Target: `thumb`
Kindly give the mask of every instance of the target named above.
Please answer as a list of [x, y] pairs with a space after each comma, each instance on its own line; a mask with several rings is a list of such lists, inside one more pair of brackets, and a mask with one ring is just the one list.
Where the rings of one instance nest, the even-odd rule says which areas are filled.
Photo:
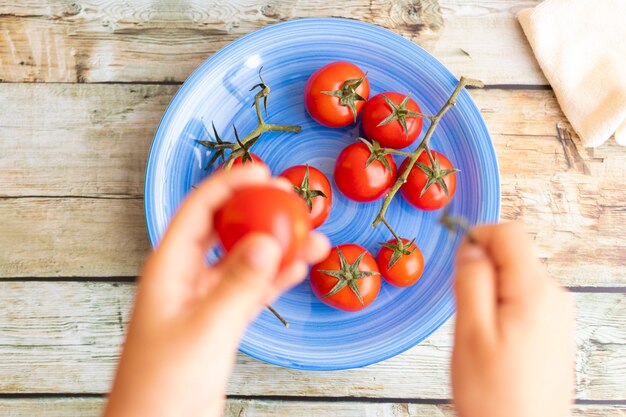
[[206, 301], [207, 308], [222, 317], [227, 317], [229, 322], [243, 320], [244, 325], [255, 316], [266, 297], [278, 272], [282, 255], [281, 249], [277, 241], [269, 235], [254, 233], [245, 237], [236, 244], [216, 270], [219, 277], [219, 282], [213, 290]]
[[460, 246], [456, 259], [455, 289], [457, 304], [456, 335], [461, 338], [468, 334], [488, 336], [495, 332], [496, 314], [496, 293], [495, 282], [496, 272], [492, 263], [481, 244], [473, 244], [466, 241]]

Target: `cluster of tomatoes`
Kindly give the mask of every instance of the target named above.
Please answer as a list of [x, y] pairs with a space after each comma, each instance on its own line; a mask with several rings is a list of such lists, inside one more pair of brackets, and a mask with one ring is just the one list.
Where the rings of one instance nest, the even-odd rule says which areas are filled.
[[[395, 92], [384, 92], [369, 98], [370, 88], [366, 74], [354, 64], [346, 62], [335, 62], [321, 68], [309, 78], [304, 91], [305, 107], [314, 120], [327, 127], [342, 127], [356, 122], [360, 115], [362, 132], [367, 137], [345, 147], [337, 157], [334, 172], [334, 180], [337, 187], [347, 198], [361, 202], [375, 201], [385, 196], [409, 163], [410, 153], [401, 151], [415, 142], [421, 133], [424, 117], [417, 103], [408, 96]], [[228, 251], [240, 237], [252, 231], [266, 232], [274, 235], [284, 249], [283, 264], [296, 260], [310, 230], [323, 224], [332, 209], [332, 189], [328, 178], [317, 168], [307, 165], [291, 166], [279, 175], [290, 181], [297, 193], [291, 193], [266, 186], [251, 187], [235, 195], [216, 215], [215, 224], [224, 248]], [[412, 240], [399, 237], [394, 232], [394, 238], [381, 244], [381, 248], [376, 258], [363, 247], [349, 243], [335, 246], [326, 259], [312, 267], [310, 281], [313, 292], [321, 301], [332, 307], [345, 311], [358, 311], [370, 305], [378, 295], [381, 284], [381, 276], [393, 285], [403, 287], [414, 284], [421, 276], [424, 265], [422, 253]], [[449, 202], [456, 190], [456, 170], [444, 155], [435, 151], [421, 153], [399, 190], [405, 199], [416, 208], [426, 210], [439, 209]], [[233, 167], [249, 161], [256, 163], [265, 163], [256, 155], [250, 152], [246, 158], [238, 157], [233, 162]], [[251, 203], [257, 212], [269, 213], [266, 218], [246, 216]], [[405, 156], [399, 171], [392, 154]], [[285, 231], [285, 218], [292, 227]]]

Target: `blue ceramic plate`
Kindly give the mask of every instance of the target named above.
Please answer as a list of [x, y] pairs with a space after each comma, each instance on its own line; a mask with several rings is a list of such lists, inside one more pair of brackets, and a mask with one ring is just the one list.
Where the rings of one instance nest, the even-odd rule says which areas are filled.
[[[212, 120], [224, 138], [231, 138], [233, 123], [243, 135], [256, 126], [252, 96], [247, 90], [257, 82], [258, 67], [263, 66], [263, 77], [271, 88], [266, 121], [302, 125], [301, 134], [266, 133], [252, 149], [268, 163], [275, 176], [291, 165], [308, 163], [320, 169], [331, 179], [336, 155], [358, 136], [358, 128], [328, 129], [314, 122], [306, 113], [303, 103], [303, 88], [308, 77], [321, 66], [337, 60], [351, 61], [368, 73], [372, 95], [385, 91], [410, 92], [426, 114], [435, 114], [445, 102], [457, 83], [457, 79], [438, 61], [415, 44], [385, 29], [356, 21], [340, 19], [303, 19], [270, 26], [239, 39], [212, 56], [191, 75], [174, 98], [162, 119], [153, 143], [146, 171], [145, 209], [149, 234], [153, 246], [158, 243], [178, 205], [192, 186], [211, 173], [202, 169], [211, 155], [195, 139], [208, 139]], [[274, 305], [291, 323], [287, 330], [270, 312], [264, 311], [249, 328], [240, 346], [241, 351], [261, 360], [287, 367], [311, 370], [333, 370], [360, 367], [392, 357], [420, 342], [442, 325], [455, 312], [451, 285], [452, 261], [460, 237], [451, 235], [436, 223], [440, 212], [425, 212], [412, 209], [398, 193], [387, 213], [387, 218], [403, 236], [416, 237], [427, 263], [422, 278], [412, 288], [400, 289], [384, 283], [378, 297], [369, 308], [357, 313], [343, 313], [327, 307], [315, 298], [306, 281], [283, 296]], [[431, 142], [432, 149], [442, 151], [459, 169], [457, 191], [452, 204], [452, 213], [467, 217], [471, 223], [498, 221], [500, 194], [497, 162], [487, 127], [468, 93], [462, 91], [455, 106], [442, 119]], [[377, 242], [390, 239], [389, 233], [383, 226], [373, 229], [371, 223], [382, 202], [359, 204], [344, 198], [337, 189], [333, 189], [334, 199], [330, 218], [318, 229], [330, 237], [333, 244], [352, 242], [364, 246], [375, 255], [378, 249]], [[216, 250], [207, 255], [213, 261], [218, 255]]]

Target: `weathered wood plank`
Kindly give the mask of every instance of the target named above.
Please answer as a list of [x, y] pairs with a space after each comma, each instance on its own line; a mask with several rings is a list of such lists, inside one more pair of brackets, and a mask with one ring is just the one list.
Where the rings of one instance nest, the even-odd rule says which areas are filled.
[[547, 84], [514, 16], [519, 9], [536, 5], [534, 0], [487, 0], [471, 4], [457, 0], [423, 0], [419, 1], [383, 0], [344, 0], [339, 8], [335, 3], [320, 1], [299, 2], [295, 0], [268, 1], [250, 0], [224, 1], [147, 2], [131, 5], [123, 0], [85, 0], [68, 3], [43, 0], [12, 2], [0, 1], [0, 79], [6, 81], [83, 82], [122, 81], [182, 81], [202, 62], [219, 49], [247, 33], [276, 22], [307, 17], [346, 17], [373, 23], [390, 29], [426, 48], [454, 72], [482, 79], [489, 84]]
[[[379, 403], [335, 401], [314, 402], [306, 401], [239, 400], [230, 399], [226, 401], [225, 417], [290, 417], [296, 415], [324, 417], [339, 416], [404, 417], [452, 417], [456, 415], [451, 405], [445, 404], [439, 405], [400, 403]], [[0, 399], [0, 414], [12, 417], [35, 417], [39, 416], [54, 417], [94, 417], [99, 416], [105, 401], [100, 398], [68, 398], [16, 399]], [[626, 417], [626, 407], [618, 405], [575, 405], [572, 411], [572, 417]]]
[[23, 85], [0, 84], [0, 101], [2, 108], [0, 115], [0, 196], [30, 195], [47, 196], [142, 196], [145, 166], [151, 142], [161, 117], [178, 86], [149, 86], [145, 85], [113, 86], [97, 85], [85, 88], [75, 85], [53, 85], [33, 84]]
[[0, 277], [57, 276], [100, 276], [105, 270], [112, 276], [133, 276], [138, 274], [142, 259], [149, 250], [149, 246], [143, 211], [143, 201], [138, 199], [65, 198], [0, 198]]
[[[154, 131], [177, 86], [127, 85], [0, 84], [0, 99], [4, 109], [0, 114], [0, 196], [40, 195], [57, 196], [115, 195], [138, 196], [142, 194], [144, 169]], [[551, 90], [471, 90], [493, 137], [503, 177], [540, 177], [548, 179], [561, 174], [560, 180], [578, 183], [590, 176], [606, 178], [610, 181], [622, 180], [626, 171], [626, 150], [611, 140], [600, 148], [584, 149], [575, 135], [572, 140], [558, 140], [556, 126], [559, 122], [568, 126]]]
[[[474, 96], [492, 133], [501, 168], [503, 219], [525, 219], [550, 272], [566, 285], [612, 286], [626, 284], [622, 270], [626, 264], [626, 202], [623, 197], [626, 180], [626, 150], [612, 142], [592, 151], [582, 148], [577, 138], [558, 140], [555, 126], [565, 120], [551, 91], [472, 90]], [[142, 193], [144, 168], [153, 131], [176, 86], [0, 84], [0, 99], [8, 110], [0, 113], [0, 196], [140, 197]], [[107, 276], [136, 274], [147, 248], [140, 203], [127, 201], [53, 200], [45, 199], [0, 200], [0, 212], [10, 231], [0, 243], [0, 276]], [[123, 218], [125, 246], [134, 243], [134, 250], [124, 251], [118, 245], [119, 218]], [[58, 239], [59, 230], [70, 229], [71, 239]], [[78, 254], [74, 253], [76, 247], [90, 248]]]
[[[63, 282], [0, 282], [0, 393], [103, 393], [107, 391], [123, 337], [134, 290], [133, 284]], [[238, 355], [237, 364], [228, 392], [232, 395], [259, 395], [377, 397], [386, 398], [448, 398], [450, 394], [448, 383], [449, 362], [452, 340], [452, 323], [448, 323], [420, 345], [393, 359], [361, 369], [326, 373], [294, 371], [263, 363], [242, 354]], [[573, 295], [578, 309], [576, 341], [579, 349], [577, 367], [577, 398], [593, 400], [616, 400], [626, 398], [626, 328], [622, 325], [626, 319], [626, 294], [577, 293]]]

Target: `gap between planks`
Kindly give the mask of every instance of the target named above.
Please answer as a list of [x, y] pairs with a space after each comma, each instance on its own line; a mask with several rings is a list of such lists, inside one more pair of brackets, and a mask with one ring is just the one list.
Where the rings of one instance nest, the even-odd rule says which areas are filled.
[[[120, 276], [110, 277], [104, 276], [100, 277], [78, 276], [70, 276], [64, 277], [50, 276], [48, 277], [43, 276], [39, 277], [3, 277], [0, 282], [59, 282], [96, 283], [123, 284], [134, 284], [138, 281], [138, 276]], [[573, 293], [586, 293], [599, 294], [603, 293], [610, 294], [619, 294], [626, 293], [626, 286], [608, 286], [604, 287], [582, 286], [570, 286], [566, 285], [562, 288]]]
[[[93, 82], [88, 81], [76, 82], [55, 82], [27, 81], [12, 81], [0, 80], [0, 84], [25, 85], [39, 84], [54, 85], [60, 85], [64, 86], [71, 85], [107, 85], [111, 86], [120, 85], [132, 85], [161, 86], [182, 86], [183, 82], [181, 81], [170, 82], [160, 81], [129, 81], [125, 82], [121, 81], [115, 81]], [[519, 90], [542, 91], [551, 91], [552, 89], [551, 84], [485, 84], [482, 88], [471, 86], [465, 87], [469, 90], [475, 90], [479, 89], [486, 90], [494, 90], [515, 91]]]
[[[392, 402], [388, 401], [379, 403], [355, 401], [316, 401], [312, 402], [300, 400], [277, 401], [264, 399], [245, 400], [229, 398], [226, 402], [224, 413], [225, 417], [284, 417], [296, 415], [322, 417], [349, 416], [406, 417], [454, 417], [456, 414], [451, 404], [416, 404], [404, 402]], [[0, 399], [0, 412], [7, 412], [13, 417], [32, 417], [36, 415], [44, 415], [48, 417], [94, 417], [100, 415], [105, 399], [101, 397], [67, 397], [63, 398], [26, 398]], [[576, 404], [572, 406], [572, 417], [625, 417], [626, 409], [623, 405], [619, 404]]]
[[[230, 400], [253, 401], [298, 402], [335, 402], [390, 403], [400, 403], [434, 405], [446, 405], [452, 403], [452, 398], [442, 399], [421, 399], [417, 398], [395, 397], [375, 398], [377, 397], [353, 397], [343, 396], [339, 397], [311, 396], [269, 395], [227, 395], [226, 398]], [[101, 400], [106, 399], [108, 394], [96, 393], [0, 393], [0, 400], [25, 399], [43, 400], [44, 399], [71, 399], [75, 398]], [[626, 406], [626, 400], [588, 400], [574, 399], [574, 405], [595, 405]]]
[[99, 194], [92, 195], [0, 195], [0, 200], [23, 199], [84, 199], [121, 200], [143, 200], [143, 195], [121, 195]]

